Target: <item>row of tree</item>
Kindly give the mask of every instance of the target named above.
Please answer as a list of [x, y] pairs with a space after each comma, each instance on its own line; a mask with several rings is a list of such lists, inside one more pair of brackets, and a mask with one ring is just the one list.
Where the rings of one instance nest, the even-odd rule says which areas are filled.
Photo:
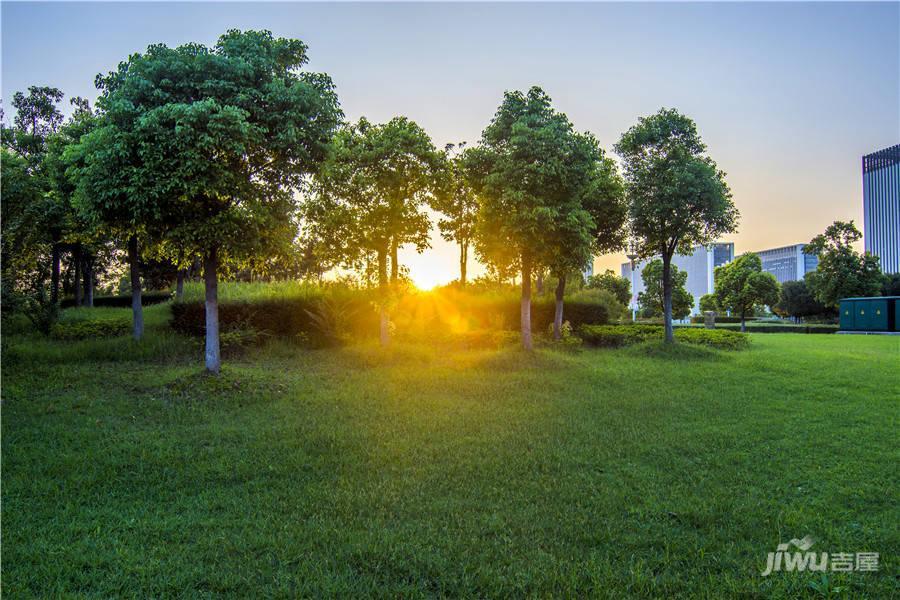
[[[508, 92], [477, 145], [436, 149], [424, 129], [402, 116], [385, 123], [345, 123], [331, 78], [304, 70], [308, 48], [299, 40], [272, 37], [271, 32], [230, 30], [212, 47], [192, 43], [175, 48], [156, 44], [120, 63], [116, 70], [95, 79], [99, 94], [95, 111], [78, 98], [73, 116], [65, 124], [56, 106], [63, 94], [52, 88], [31, 88], [29, 97], [17, 95], [15, 128], [4, 128], [4, 232], [15, 226], [17, 234], [4, 239], [4, 278], [19, 286], [6, 258], [21, 272], [49, 263], [51, 305], [59, 299], [60, 254], [69, 248], [80, 281], [93, 272], [102, 248], [125, 248], [130, 274], [135, 339], [143, 336], [140, 265], [150, 257], [170, 263], [180, 272], [200, 263], [206, 290], [206, 368], [213, 373], [220, 370], [217, 285], [221, 273], [241, 269], [276, 270], [291, 260], [318, 275], [338, 266], [376, 274], [381, 296], [381, 336], [386, 344], [391, 295], [402, 274], [397, 251], [407, 245], [422, 251], [429, 246], [429, 207], [444, 215], [438, 222], [442, 235], [460, 246], [460, 285], [464, 285], [471, 250], [501, 279], [518, 272], [521, 283], [521, 323], [523, 347], [531, 349], [531, 287], [535, 273], [547, 273], [556, 280], [557, 311], [554, 330], [559, 336], [567, 278], [597, 255], [621, 249], [629, 238], [638, 257], [661, 256], [666, 339], [672, 341], [672, 255], [735, 230], [737, 215], [723, 174], [709, 157], [692, 120], [668, 108], [638, 121], [615, 146], [624, 167], [622, 175], [591, 134], [578, 132], [540, 88]], [[50, 256], [28, 256], [29, 235], [39, 237]], [[6, 177], [18, 168], [20, 177]]]

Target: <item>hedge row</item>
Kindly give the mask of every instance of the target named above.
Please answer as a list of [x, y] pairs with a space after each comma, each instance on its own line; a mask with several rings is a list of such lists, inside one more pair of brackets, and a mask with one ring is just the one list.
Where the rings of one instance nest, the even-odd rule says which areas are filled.
[[[125, 296], [93, 296], [93, 307], [122, 308], [126, 308], [131, 307], [131, 295]], [[142, 305], [146, 306], [161, 303], [172, 299], [172, 293], [167, 291], [142, 292]], [[60, 304], [61, 308], [70, 308], [75, 306], [74, 298], [68, 297], [61, 300]]]
[[[716, 315], [715, 320], [716, 324], [724, 323], [740, 323], [741, 321], [740, 317], [738, 316]], [[705, 315], [696, 315], [691, 317], [690, 323], [701, 324], [705, 323]], [[750, 322], [758, 320], [758, 317], [746, 317], [746, 322]]]
[[[625, 325], [583, 326], [577, 331], [585, 344], [597, 347], [621, 347], [648, 341], [662, 341], [664, 334], [664, 328], [656, 325], [633, 324]], [[674, 332], [677, 341], [688, 343], [732, 350], [744, 348], [750, 342], [747, 335], [739, 332], [717, 329], [713, 330], [698, 328], [678, 328]]]
[[[775, 323], [769, 324], [755, 323], [752, 325], [748, 324], [747, 329], [747, 333], [794, 333], [817, 334], [827, 334], [836, 333], [839, 329], [839, 325], [829, 324], [779, 324]], [[740, 324], [717, 324], [715, 329], [719, 330], [740, 331]], [[679, 328], [690, 329], [701, 329], [696, 327], [675, 326]]]
[[[378, 314], [374, 303], [367, 294], [361, 293], [353, 297], [337, 299], [321, 298], [283, 298], [245, 302], [219, 302], [219, 318], [222, 331], [252, 329], [266, 335], [295, 338], [300, 337], [315, 343], [326, 343], [349, 337], [359, 338], [372, 337], [378, 335]], [[413, 296], [399, 300], [390, 310], [392, 325], [395, 333], [417, 335], [434, 335], [463, 331], [513, 331], [520, 327], [520, 301], [509, 298], [480, 299], [454, 304], [435, 305], [427, 298]], [[203, 335], [205, 328], [205, 308], [202, 302], [175, 302], [172, 307], [172, 327], [177, 331], [192, 335]], [[573, 300], [565, 302], [564, 317], [573, 327], [584, 325], [600, 325], [609, 322], [605, 305]], [[553, 301], [539, 301], [532, 304], [532, 329], [538, 332], [548, 329], [553, 320], [555, 308]]]

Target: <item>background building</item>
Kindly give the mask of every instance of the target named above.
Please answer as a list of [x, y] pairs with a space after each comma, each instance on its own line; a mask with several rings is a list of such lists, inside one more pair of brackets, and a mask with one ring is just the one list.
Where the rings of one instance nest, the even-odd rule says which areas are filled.
[[[700, 297], [714, 291], [714, 268], [734, 260], [734, 244], [717, 242], [706, 247], [696, 246], [692, 254], [688, 255], [676, 254], [671, 261], [679, 270], [688, 272], [686, 290], [694, 296], [694, 306], [692, 314], [700, 314], [699, 303]], [[621, 265], [621, 275], [632, 282], [632, 304], [636, 303], [638, 293], [645, 291], [641, 274], [648, 261], [641, 261], [636, 264], [633, 280], [630, 261]]]
[[867, 252], [880, 257], [881, 268], [884, 273], [900, 272], [900, 144], [863, 156], [862, 162], [863, 172], [864, 247]]
[[805, 274], [816, 269], [818, 262], [818, 256], [804, 253], [805, 244], [796, 244], [788, 246], [753, 252], [761, 258], [763, 270], [774, 275], [780, 284], [789, 281], [803, 280]]

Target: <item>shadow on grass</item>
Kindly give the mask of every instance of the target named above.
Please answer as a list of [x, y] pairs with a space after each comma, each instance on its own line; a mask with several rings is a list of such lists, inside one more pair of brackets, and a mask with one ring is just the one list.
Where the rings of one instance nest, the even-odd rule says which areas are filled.
[[645, 357], [676, 362], [722, 361], [727, 359], [724, 351], [694, 344], [682, 343], [667, 344], [659, 341], [649, 341], [629, 346], [622, 351], [626, 354], [637, 357]]

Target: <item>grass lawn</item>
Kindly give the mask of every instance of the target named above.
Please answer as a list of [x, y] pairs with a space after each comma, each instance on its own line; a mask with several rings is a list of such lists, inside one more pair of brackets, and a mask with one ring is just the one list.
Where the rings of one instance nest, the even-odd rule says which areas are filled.
[[[370, 346], [311, 351], [276, 342], [228, 363], [218, 379], [200, 375], [200, 345], [167, 331], [167, 305], [147, 309], [148, 335], [139, 347], [126, 338], [60, 343], [3, 331], [3, 589], [12, 597], [392, 596], [821, 597], [885, 598], [897, 594], [900, 510], [898, 432], [900, 407], [900, 337], [755, 334], [749, 351], [729, 352], [683, 347], [668, 352], [651, 345], [618, 350], [446, 351], [400, 344], [385, 352]], [[807, 535], [817, 539], [812, 551], [881, 553], [878, 573], [760, 573], [778, 543]]]

